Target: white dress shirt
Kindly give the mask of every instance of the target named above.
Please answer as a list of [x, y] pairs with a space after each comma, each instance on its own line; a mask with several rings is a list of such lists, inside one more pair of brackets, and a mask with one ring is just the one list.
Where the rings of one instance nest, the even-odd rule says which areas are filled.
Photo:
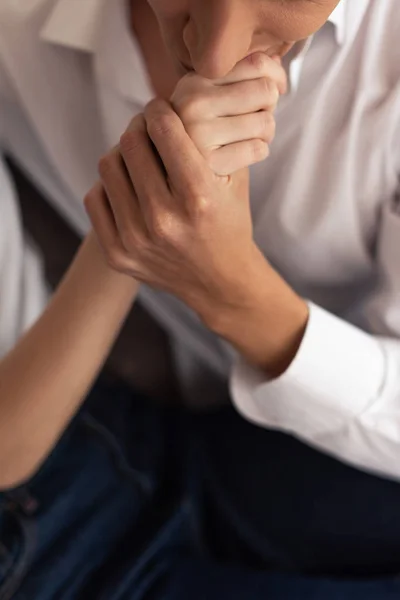
[[[400, 49], [400, 0], [342, 0], [327, 24], [307, 44], [303, 52], [290, 66], [291, 92], [280, 101], [277, 117], [277, 134], [269, 159], [251, 169], [251, 201], [256, 241], [274, 267], [310, 304], [310, 320], [301, 348], [286, 374], [274, 381], [237, 357], [228, 345], [206, 330], [195, 315], [175, 298], [143, 287], [141, 300], [173, 337], [183, 384], [190, 394], [199, 389], [204, 394], [230, 382], [231, 396], [241, 414], [262, 426], [283, 430], [316, 447], [354, 465], [395, 478], [400, 478]], [[0, 91], [3, 122], [1, 145], [11, 152], [52, 203], [80, 233], [89, 228], [81, 200], [97, 176], [97, 158], [116, 142], [129, 121], [153, 96], [141, 54], [129, 30], [124, 0], [0, 0], [0, 60], [5, 84]], [[4, 211], [11, 194], [7, 184], [2, 187], [0, 201], [2, 224], [9, 235], [18, 228]], [[22, 281], [27, 269], [19, 253], [5, 255], [0, 256]], [[14, 299], [17, 314], [24, 289], [10, 289], [0, 270], [1, 299]], [[10, 325], [7, 317], [0, 319], [0, 330], [2, 337]], [[31, 288], [26, 299], [35, 305], [36, 296]]]

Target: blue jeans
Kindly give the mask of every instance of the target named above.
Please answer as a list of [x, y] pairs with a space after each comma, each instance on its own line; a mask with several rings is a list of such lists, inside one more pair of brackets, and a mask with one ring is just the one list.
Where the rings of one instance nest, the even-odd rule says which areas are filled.
[[97, 386], [37, 475], [24, 486], [0, 495], [0, 600], [180, 600], [317, 599], [388, 600], [400, 597], [400, 486], [353, 470], [308, 448], [288, 436], [259, 429], [243, 421], [230, 408], [203, 417], [155, 408], [145, 399], [121, 387], [102, 385]]

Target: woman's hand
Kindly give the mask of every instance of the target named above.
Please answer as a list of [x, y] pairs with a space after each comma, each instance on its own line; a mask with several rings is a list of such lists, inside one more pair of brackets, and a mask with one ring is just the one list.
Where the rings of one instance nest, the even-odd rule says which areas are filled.
[[228, 175], [265, 159], [269, 153], [269, 147], [275, 135], [275, 125], [274, 114], [280, 95], [286, 92], [287, 86], [286, 74], [280, 63], [280, 58], [273, 59], [262, 53], [256, 53], [239, 62], [229, 75], [223, 79], [211, 81], [191, 72], [180, 80], [171, 99], [172, 106], [181, 119], [189, 136], [215, 173], [221, 175]]

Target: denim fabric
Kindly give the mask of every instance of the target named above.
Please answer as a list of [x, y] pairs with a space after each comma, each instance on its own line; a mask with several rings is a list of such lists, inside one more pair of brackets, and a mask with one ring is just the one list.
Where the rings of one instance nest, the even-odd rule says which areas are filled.
[[344, 577], [380, 577], [400, 574], [400, 484], [359, 471], [315, 450], [292, 437], [276, 431], [268, 431], [246, 422], [231, 410], [196, 419], [199, 472], [204, 481], [200, 484], [204, 496], [199, 506], [202, 510], [209, 547], [218, 558], [252, 566], [287, 572]]
[[[350, 600], [397, 600], [400, 596], [400, 581], [393, 579], [369, 580], [342, 580], [318, 577], [306, 577], [297, 575], [257, 573], [253, 571], [217, 565], [213, 563], [203, 563], [199, 560], [187, 559], [182, 559], [178, 569], [174, 569], [168, 587], [168, 600]], [[129, 600], [128, 596], [123, 600]]]
[[222, 600], [274, 599], [335, 600], [343, 599], [384, 600], [400, 597], [400, 515], [400, 485], [356, 471], [318, 453], [287, 436], [253, 427], [228, 408], [207, 416], [194, 416], [153, 408], [149, 402], [125, 389], [101, 385], [92, 394], [38, 474], [24, 486], [0, 495], [0, 600]]
[[[172, 434], [166, 439], [169, 428], [167, 415], [152, 409], [148, 403], [123, 389], [104, 387], [95, 390], [84, 409], [75, 419], [52, 454], [35, 477], [26, 485], [0, 496], [0, 599], [55, 600], [78, 598], [100, 598], [100, 591], [105, 588], [107, 582], [117, 580], [120, 563], [129, 556], [132, 564], [137, 565], [136, 579], [140, 579], [139, 559], [143, 548], [147, 548], [158, 533], [155, 524], [168, 528], [169, 524], [184, 521], [186, 515], [176, 481], [165, 481], [164, 473], [176, 472], [174, 452], [170, 439], [176, 444], [176, 437]], [[174, 548], [178, 546], [178, 535], [173, 535]]]

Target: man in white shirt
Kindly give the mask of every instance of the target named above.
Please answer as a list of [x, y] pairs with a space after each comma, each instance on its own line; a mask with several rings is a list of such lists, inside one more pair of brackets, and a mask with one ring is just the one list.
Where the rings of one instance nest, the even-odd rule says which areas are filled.
[[[270, 263], [302, 298], [307, 299], [310, 317], [300, 349], [288, 369], [277, 379], [236, 357], [231, 347], [204, 327], [196, 315], [176, 299], [143, 286], [140, 299], [171, 335], [182, 385], [192, 398], [198, 389], [207, 398], [230, 382], [233, 402], [246, 417], [265, 426], [290, 432], [318, 448], [357, 466], [393, 477], [399, 477], [399, 322], [398, 293], [400, 285], [397, 264], [399, 237], [398, 189], [399, 157], [399, 58], [397, 48], [398, 9], [395, 0], [361, 0], [357, 3], [341, 0], [325, 26], [307, 44], [290, 66], [291, 91], [281, 99], [276, 117], [278, 131], [268, 160], [251, 169], [251, 202], [255, 240]], [[0, 7], [1, 104], [1, 136], [3, 149], [13, 155], [53, 205], [82, 234], [89, 226], [82, 201], [96, 176], [99, 156], [116, 143], [133, 114], [141, 112], [154, 95], [138, 44], [129, 26], [124, 2], [85, 1], [77, 8], [68, 0], [15, 2], [3, 0]], [[25, 320], [18, 314], [12, 327], [17, 332]], [[21, 268], [14, 268], [14, 277], [23, 277]], [[19, 299], [10, 295], [10, 302], [18, 306]], [[39, 293], [31, 291], [32, 304]]]
[[[169, 333], [173, 342], [182, 386], [191, 397], [200, 389], [202, 395], [211, 396], [230, 382], [233, 402], [246, 417], [262, 425], [289, 432], [312, 445], [358, 467], [398, 479], [399, 470], [400, 321], [398, 303], [400, 285], [397, 261], [400, 239], [399, 197], [400, 59], [396, 44], [399, 24], [397, 0], [342, 0], [319, 32], [309, 39], [303, 50], [289, 63], [290, 92], [280, 100], [276, 117], [277, 133], [269, 159], [251, 169], [251, 205], [256, 243], [273, 267], [307, 304], [309, 319], [299, 350], [284, 373], [274, 380], [266, 371], [238, 356], [231, 346], [202, 326], [197, 315], [174, 297], [143, 287], [140, 300]], [[41, 191], [79, 233], [87, 231], [88, 223], [82, 200], [96, 178], [98, 158], [116, 143], [132, 116], [142, 111], [154, 95], [137, 38], [133, 37], [124, 2], [53, 0], [20, 1], [4, 0], [0, 5], [0, 50], [1, 146], [18, 161]], [[9, 304], [21, 307], [12, 319], [4, 317], [11, 342], [44, 303], [43, 284], [39, 276], [30, 284], [31, 313], [21, 305], [21, 289], [27, 284], [26, 261], [8, 267], [17, 283], [8, 288]], [[321, 11], [327, 15], [336, 3], [321, 1]], [[258, 328], [266, 343], [271, 321]], [[3, 211], [5, 228], [10, 229], [11, 217]], [[5, 266], [9, 255], [3, 250], [0, 259]], [[245, 52], [253, 50], [253, 37]]]
[[[142, 256], [135, 246], [140, 232], [133, 219], [124, 218], [121, 258], [104, 242], [112, 263], [123, 270], [182, 299], [210, 329], [238, 350], [240, 356], [233, 371], [231, 388], [234, 402], [245, 416], [260, 424], [288, 431], [358, 466], [382, 472], [396, 474], [398, 466], [397, 422], [399, 381], [398, 308], [399, 271], [396, 258], [399, 241], [396, 202], [398, 191], [398, 55], [387, 42], [396, 21], [395, 8], [387, 3], [359, 2], [356, 8], [343, 2], [337, 6], [337, 41], [328, 29], [317, 34], [302, 57], [302, 69], [290, 96], [282, 101], [277, 119], [277, 138], [263, 172], [264, 180], [252, 197], [255, 241], [267, 259], [260, 263], [256, 252], [248, 257], [250, 234], [233, 228], [231, 220], [240, 219], [232, 194], [228, 228], [209, 222], [206, 234], [213, 244], [210, 248], [200, 243], [204, 234], [168, 214], [168, 226], [183, 245], [182, 255], [176, 256], [175, 238], [168, 261], [168, 239], [155, 237], [155, 245], [163, 244], [165, 262], [148, 259], [154, 246]], [[179, 2], [172, 8], [157, 0], [152, 3], [177, 60], [207, 78], [221, 78], [248, 53], [261, 47], [270, 54], [278, 51], [283, 39], [295, 39], [289, 16], [267, 4], [261, 30], [251, 31], [257, 9], [229, 4], [211, 10], [207, 18]], [[188, 344], [207, 340], [196, 317], [174, 299], [164, 298], [165, 319], [188, 323]], [[121, 150], [130, 172], [143, 173], [153, 182], [157, 174], [143, 162], [126, 160], [130, 144], [137, 144], [137, 158], [144, 155], [136, 134], [134, 140], [124, 139]], [[166, 108], [149, 108], [147, 128], [174, 128]], [[113, 177], [103, 177], [119, 230], [118, 216], [124, 214], [123, 199], [112, 198]], [[305, 328], [304, 302], [288, 292], [287, 283], [303, 298], [308, 298], [309, 320]], [[203, 202], [209, 180], [199, 175], [198, 194]], [[210, 349], [200, 355], [216, 369], [219, 362]], [[147, 199], [151, 194], [134, 175], [132, 181]], [[209, 255], [226, 257], [223, 265], [201, 258]], [[196, 202], [196, 190], [182, 200], [190, 205]], [[198, 163], [188, 158], [191, 172], [201, 172]], [[223, 191], [216, 186], [207, 199], [219, 194], [223, 205]], [[246, 33], [239, 43], [235, 37], [241, 26]], [[176, 140], [169, 151], [185, 151]], [[152, 294], [147, 303], [156, 311], [158, 306]], [[175, 282], [171, 274], [178, 263], [180, 270]], [[215, 32], [203, 23], [219, 22]], [[209, 286], [205, 293], [200, 290], [203, 281]], [[114, 166], [104, 164], [109, 176]], [[161, 214], [169, 204], [159, 206]], [[139, 192], [136, 202], [143, 203]], [[323, 8], [333, 3], [321, 2]]]

